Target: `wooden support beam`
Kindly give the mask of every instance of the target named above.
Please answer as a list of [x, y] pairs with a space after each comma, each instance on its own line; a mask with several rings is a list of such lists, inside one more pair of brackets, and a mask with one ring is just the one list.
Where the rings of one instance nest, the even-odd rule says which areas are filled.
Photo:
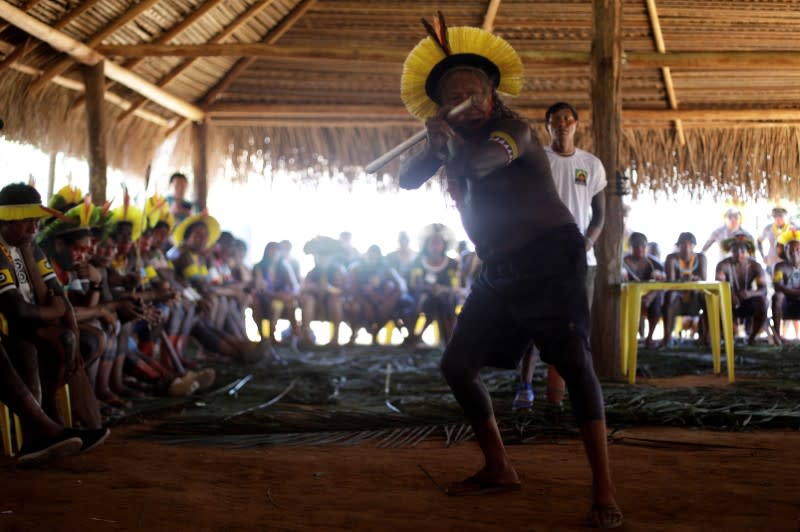
[[56, 172], [57, 157], [58, 153], [53, 151], [49, 154], [48, 177], [46, 196], [46, 200], [49, 204], [49, 201], [52, 197], [54, 193], [55, 178]]
[[[209, 0], [173, 27], [162, 34], [151, 42], [154, 44], [166, 44], [171, 40], [179, 35], [203, 17], [214, 8], [225, 0]], [[122, 66], [125, 68], [131, 69], [140, 64], [146, 57], [138, 57], [124, 62]], [[72, 108], [74, 109], [84, 103], [85, 98], [82, 96], [73, 101]], [[116, 83], [112, 81], [106, 84], [106, 90], [110, 90]]]
[[[57, 30], [62, 29], [82, 15], [92, 7], [102, 0], [87, 0], [78, 3], [73, 10], [69, 12], [60, 20], [53, 24], [52, 29]], [[24, 58], [28, 54], [40, 48], [41, 42], [37, 42], [24, 52], [22, 54], [17, 60]], [[25, 12], [29, 11], [39, 0], [34, 1], [30, 1], [22, 7], [22, 11]]]
[[2, 61], [0, 61], [0, 73], [4, 71], [25, 55], [29, 50], [31, 46], [31, 39], [32, 38], [28, 37], [23, 45], [17, 47], [10, 53], [4, 57]]
[[[279, 117], [288, 118], [319, 118], [344, 117], [359, 118], [370, 117], [388, 119], [395, 119], [407, 117], [407, 110], [399, 105], [356, 105], [312, 104], [299, 106], [282, 104], [213, 103], [205, 109], [211, 117], [250, 117], [271, 118]], [[626, 109], [622, 111], [622, 119], [627, 124], [665, 122], [679, 120], [696, 123], [711, 122], [763, 122], [800, 121], [800, 109], [774, 109]], [[541, 121], [546, 108], [514, 106], [514, 109], [537, 122]], [[578, 109], [583, 123], [590, 123], [592, 114], [589, 109]]]
[[[4, 0], [0, 0], [0, 18], [4, 19], [29, 34], [45, 42], [57, 50], [67, 53], [80, 62], [91, 66], [103, 61], [105, 57], [84, 44], [28, 15]], [[134, 73], [109, 61], [105, 68], [106, 75], [110, 78], [177, 114], [193, 120], [198, 120], [204, 117], [203, 111], [197, 107], [169, 93], [147, 81]]]
[[81, 71], [86, 89], [87, 100], [86, 111], [88, 134], [88, 147], [87, 160], [89, 167], [89, 187], [92, 200], [95, 204], [100, 205], [106, 200], [107, 172], [106, 136], [104, 105], [105, 80], [104, 75], [104, 61], [91, 66], [82, 66]]
[[622, 0], [593, 0], [593, 25], [591, 55], [592, 136], [595, 155], [602, 161], [606, 170], [608, 185], [605, 190], [606, 207], [604, 228], [595, 246], [598, 264], [596, 275], [591, 333], [594, 366], [599, 376], [606, 378], [619, 378], [620, 344], [619, 323], [622, 241], [623, 230], [622, 199], [617, 193], [615, 175], [619, 167], [618, 157], [621, 138], [622, 108], [621, 80], [622, 62]]
[[[381, 47], [360, 47], [355, 44], [341, 43], [337, 46], [328, 48], [291, 45], [268, 45], [261, 43], [160, 44], [114, 45], [100, 45], [96, 50], [108, 56], [137, 58], [152, 57], [265, 57], [311, 59], [337, 59], [364, 60], [393, 63], [406, 57], [408, 51]], [[761, 52], [739, 51], [711, 52], [651, 52], [629, 51], [624, 53], [624, 65], [626, 69], [639, 68], [647, 69], [668, 66], [675, 68], [698, 70], [735, 69], [769, 70], [779, 68], [792, 69], [800, 67], [800, 53], [788, 51], [769, 51]], [[518, 50], [519, 55], [526, 65], [561, 66], [589, 66], [591, 54], [583, 52], [548, 50]]]
[[[122, 15], [107, 26], [93, 35], [85, 44], [87, 46], [91, 48], [96, 46], [119, 29], [128, 24], [159, 1], [160, 0], [143, 0], [126, 10]], [[45, 69], [40, 77], [30, 85], [30, 90], [36, 92], [41, 90], [48, 84], [52, 78], [65, 72], [74, 63], [71, 58], [67, 57], [58, 61], [53, 65]]]
[[[280, 23], [270, 30], [262, 40], [262, 44], [273, 45], [300, 20], [305, 13], [316, 3], [316, 0], [301, 0], [287, 16], [282, 19]], [[215, 100], [251, 65], [254, 60], [250, 57], [241, 59], [221, 78], [219, 82], [206, 93], [200, 100], [202, 105], [207, 105]]]
[[[21, 7], [22, 11], [28, 12], [36, 6], [41, 0], [27, 0]], [[4, 22], [0, 24], [0, 32], [5, 31], [11, 24]]]
[[[665, 42], [661, 30], [660, 21], [657, 9], [656, 0], [646, 0], [648, 15], [650, 21], [656, 47], [658, 53], [665, 54], [666, 50]], [[668, 103], [671, 109], [678, 109], [677, 99], [671, 74], [671, 70], [669, 66], [662, 66], [661, 71], [664, 84], [668, 99]], [[684, 146], [686, 142], [682, 122], [678, 118], [674, 123], [680, 146]]]
[[498, 11], [501, 0], [490, 0], [487, 10], [484, 17], [484, 20], [482, 25], [482, 29], [488, 32], [493, 32], [495, 19]]
[[[220, 44], [229, 38], [253, 17], [275, 1], [276, 0], [259, 0], [243, 13], [237, 17], [234, 21], [209, 41], [209, 44]], [[157, 84], [160, 87], [164, 87], [173, 80], [175, 79], [193, 64], [196, 58], [186, 61], [165, 75]], [[118, 117], [119, 122], [123, 120], [144, 104], [146, 100], [141, 100], [132, 105], [131, 109]]]
[[193, 183], [196, 203], [201, 210], [207, 208], [208, 178], [208, 142], [209, 124], [207, 120], [203, 120], [192, 124], [192, 151], [193, 155], [192, 160], [194, 178]]

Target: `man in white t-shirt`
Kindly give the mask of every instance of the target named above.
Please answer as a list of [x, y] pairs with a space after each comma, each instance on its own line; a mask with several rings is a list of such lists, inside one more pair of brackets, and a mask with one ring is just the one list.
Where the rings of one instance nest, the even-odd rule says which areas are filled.
[[[568, 207], [585, 239], [587, 255], [586, 289], [590, 308], [592, 304], [597, 263], [593, 247], [603, 228], [605, 209], [604, 190], [607, 184], [606, 174], [602, 162], [589, 152], [576, 147], [574, 139], [578, 124], [578, 112], [570, 103], [558, 102], [547, 109], [545, 117], [546, 126], [551, 138], [551, 144], [543, 148], [550, 162], [551, 172], [561, 201]], [[531, 384], [535, 362], [533, 350], [530, 355], [523, 357], [521, 367], [521, 383], [512, 405], [514, 409], [530, 408], [534, 397]], [[565, 383], [552, 366], [548, 368], [547, 399], [550, 404], [560, 404], [563, 399]]]

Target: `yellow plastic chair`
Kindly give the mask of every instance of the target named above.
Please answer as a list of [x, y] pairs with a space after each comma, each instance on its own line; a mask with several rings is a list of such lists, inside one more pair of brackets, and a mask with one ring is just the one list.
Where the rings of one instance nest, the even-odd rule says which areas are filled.
[[[12, 427], [10, 411], [5, 404], [0, 403], [0, 437], [2, 437], [3, 451], [6, 456], [13, 457], [15, 453], [12, 437], [12, 428], [13, 428], [16, 438], [16, 450], [20, 449], [23, 444], [22, 426], [18, 416], [14, 415], [13, 418], [14, 423]], [[73, 423], [71, 406], [71, 402], [69, 394], [69, 386], [66, 384], [57, 391], [57, 404], [65, 426], [72, 427]]]
[[730, 287], [729, 283], [717, 281], [703, 282], [644, 282], [622, 283], [620, 305], [620, 330], [621, 364], [622, 374], [627, 375], [629, 384], [635, 384], [638, 358], [637, 347], [637, 337], [641, 306], [641, 298], [645, 293], [655, 290], [664, 290], [668, 291], [683, 290], [700, 291], [705, 296], [708, 319], [714, 374], [719, 375], [721, 371], [721, 344], [724, 337], [728, 377], [730, 383], [735, 382], [732, 309]]

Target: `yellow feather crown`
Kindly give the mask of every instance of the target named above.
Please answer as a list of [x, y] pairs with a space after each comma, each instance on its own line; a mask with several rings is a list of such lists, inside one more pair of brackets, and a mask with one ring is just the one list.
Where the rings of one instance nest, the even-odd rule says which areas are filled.
[[431, 97], [426, 87], [432, 74], [440, 69], [435, 68], [447, 60], [451, 67], [458, 66], [460, 58], [465, 60], [462, 64], [475, 64], [468, 59], [477, 56], [494, 66], [499, 74], [496, 90], [501, 93], [513, 96], [519, 95], [523, 85], [523, 67], [520, 57], [509, 43], [500, 37], [479, 28], [465, 26], [448, 28], [447, 35], [451, 55], [447, 55], [439, 44], [430, 35], [419, 42], [406, 58], [401, 79], [401, 97], [409, 113], [422, 120], [435, 115], [439, 106]]

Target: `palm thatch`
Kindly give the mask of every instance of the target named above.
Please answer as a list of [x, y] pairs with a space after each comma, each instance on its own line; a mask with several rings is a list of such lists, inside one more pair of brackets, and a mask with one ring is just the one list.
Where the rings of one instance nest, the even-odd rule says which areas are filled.
[[[52, 85], [37, 93], [28, 90], [32, 78], [26, 74], [11, 72], [0, 77], [0, 114], [5, 123], [3, 134], [10, 140], [32, 143], [46, 152], [60, 152], [83, 159], [88, 151], [86, 119], [82, 109], [72, 109], [72, 103], [79, 93]], [[109, 165], [136, 175], [144, 175], [155, 151], [164, 139], [164, 128], [144, 120], [118, 122], [116, 118], [120, 112], [119, 108], [106, 103], [106, 126]]]
[[[311, 180], [328, 175], [357, 176], [361, 167], [417, 129], [399, 102], [399, 79], [403, 57], [424, 34], [418, 20], [441, 8], [451, 25], [489, 26], [513, 45], [523, 57], [526, 80], [522, 95], [510, 103], [540, 128], [544, 107], [564, 99], [583, 111], [589, 124], [591, 75], [588, 60], [592, 35], [592, 3], [588, 0], [562, 2], [503, 0], [495, 16], [489, 16], [485, 0], [444, 0], [433, 5], [425, 0], [355, 2], [351, 0], [90, 0], [82, 2], [11, 0], [10, 4], [53, 29], [82, 43], [167, 93], [201, 109], [211, 126], [210, 173], [221, 179], [241, 180], [270, 168], [294, 168]], [[800, 82], [795, 56], [800, 49], [800, 18], [793, 0], [748, 1], [623, 0], [623, 45], [627, 60], [622, 76], [624, 142], [619, 149], [632, 172], [634, 193], [688, 187], [697, 193], [741, 199], [797, 195]], [[77, 155], [86, 152], [79, 79], [71, 59], [19, 30], [0, 23], [0, 112], [10, 138]], [[146, 99], [129, 87], [114, 82], [107, 87], [110, 163], [142, 175], [159, 141], [187, 120], [155, 98]], [[678, 63], [666, 70], [645, 57], [655, 51], [674, 63], [681, 53], [701, 54], [693, 63]], [[189, 128], [183, 127], [173, 165], [190, 166]], [[696, 113], [681, 122], [680, 113]], [[738, 111], [755, 111], [743, 118]], [[586, 138], [580, 146], [592, 149]], [[396, 173], [396, 163], [386, 173]]]

